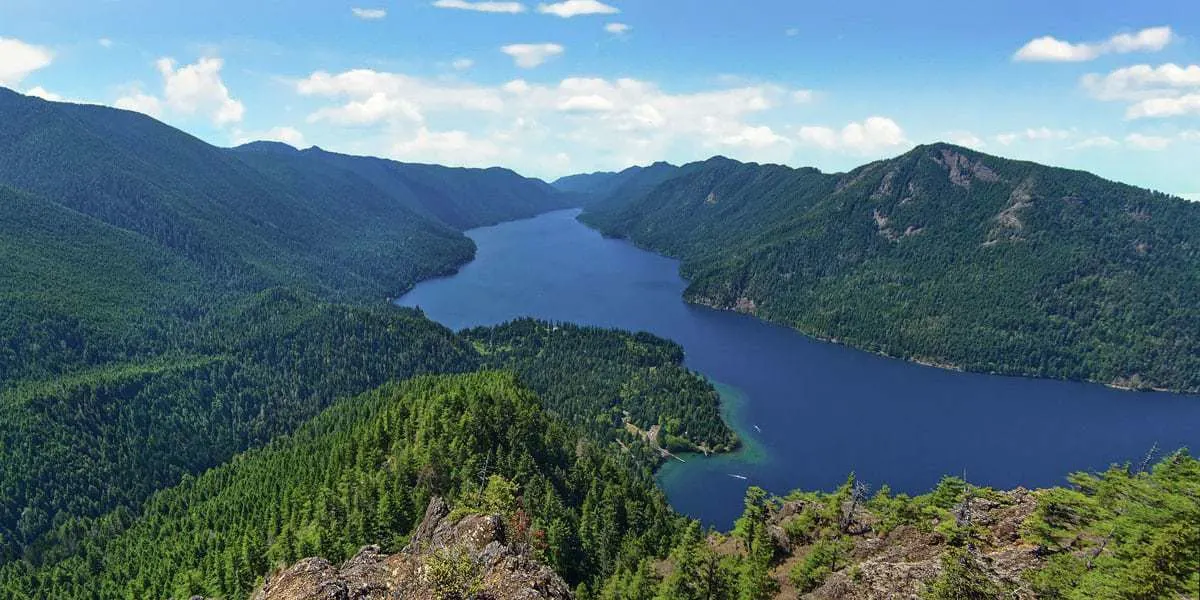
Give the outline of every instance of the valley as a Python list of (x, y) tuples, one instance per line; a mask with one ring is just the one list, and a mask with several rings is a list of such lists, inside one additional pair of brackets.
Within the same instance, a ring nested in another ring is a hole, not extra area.
[[(1076, 174), (935, 145), (840, 176), (718, 159), (677, 168), (667, 164), (574, 178), (561, 189), (502, 168), (460, 170), (260, 142), (221, 149), (139, 113), (91, 105), (47, 101), (0, 88), (0, 547), (0, 599), (274, 598), (314, 576), (358, 599), (402, 590), (440, 600), (526, 593), (589, 599), (926, 596), (939, 597), (1185, 597), (1197, 583), (1198, 463), (1183, 448), (1198, 440), (1200, 399), (1176, 393), (1132, 394), (1067, 379), (1194, 392), (1195, 210), (1179, 200)], [(823, 343), (788, 328), (700, 304), (737, 309), (876, 352)], [(879, 354), (961, 366), (972, 373), (932, 369)], [(576, 217), (683, 263), (586, 229)], [(1042, 376), (1026, 380), (978, 371)]]

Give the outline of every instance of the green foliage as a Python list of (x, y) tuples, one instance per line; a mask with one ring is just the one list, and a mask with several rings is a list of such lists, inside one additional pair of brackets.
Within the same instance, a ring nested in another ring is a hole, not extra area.
[(820, 540), (813, 544), (803, 560), (795, 565), (788, 574), (789, 579), (800, 593), (808, 593), (823, 584), (828, 575), (845, 567), (848, 555), (853, 546), (852, 540), (847, 539)]
[(1071, 477), (1073, 488), (1055, 488), (1040, 493), (1037, 510), (1025, 524), (1024, 536), (1051, 554), (1046, 566), (1028, 575), (1031, 585), (1045, 598), (1149, 598), (1174, 597), (1200, 588), (1200, 462), (1182, 451), (1163, 459), (1146, 473), (1127, 466), (1112, 468), (1100, 475), (1078, 474)]
[(647, 334), (524, 319), (489, 328), (468, 329), (460, 334), (478, 346), (488, 367), (514, 370), (546, 400), (548, 410), (586, 429), (599, 439), (609, 439), (623, 432), (624, 418), (644, 431), (662, 424), (665, 435), (664, 445), (671, 449), (694, 450), (700, 445), (714, 451), (730, 450), (738, 444), (737, 437), (720, 416), (720, 398), (710, 383), (683, 367), (683, 350), (678, 344)]
[(482, 567), (475, 562), (465, 548), (459, 547), (440, 548), (428, 558), (426, 564), (427, 574), (435, 596), (439, 600), (468, 600), (482, 590)]
[(479, 366), (475, 351), (416, 312), (387, 308), (364, 309), (332, 302), (377, 303), (425, 278), (448, 273), (473, 257), (473, 243), (458, 230), (562, 207), (562, 199), (543, 183), (502, 170), (451, 169), (297, 150), (278, 144), (257, 144), (234, 150), (216, 148), (140, 114), (97, 106), (53, 103), (0, 91), (0, 277), (0, 464), (0, 563), (21, 555), (38, 563), (56, 542), (38, 539), (70, 518), (137, 506), (152, 492), (293, 430), (340, 396), (360, 393), (388, 381), (422, 373), (470, 370)]
[(959, 548), (952, 548), (944, 553), (941, 558), (942, 571), (938, 578), (931, 584), (923, 595), (926, 600), (997, 600), (1002, 598), (1001, 591), (987, 576), (978, 563), (978, 559), (967, 550)]
[[(533, 517), (532, 529), (544, 531), (562, 523), (560, 535), (546, 535), (551, 564), (572, 583), (601, 581), (619, 569), (634, 569), (644, 557), (665, 554), (679, 522), (650, 477), (544, 415), (535, 396), (506, 374), (484, 373), (450, 377), (424, 377), (337, 403), (295, 433), (241, 455), (233, 461), (154, 495), (136, 518), (121, 510), (96, 519), (70, 519), (56, 530), (67, 550), (54, 563), (38, 567), (22, 560), (0, 567), (0, 589), (14, 598), (81, 598), (166, 597), (184, 590), (212, 597), (245, 597), (257, 579), (271, 567), (317, 554), (336, 562), (346, 559), (364, 544), (402, 537), (414, 527), (431, 495), (442, 494), (455, 502), (470, 492), (469, 486), (485, 462), (496, 474), (483, 497), (500, 504), (515, 503)], [(447, 560), (447, 581), (462, 582), (464, 570)], [(378, 513), (380, 506), (391, 506), (389, 514)]]
[(812, 334), (892, 356), (950, 364), (970, 370), (1097, 381), (1133, 386), (1200, 391), (1200, 256), (1194, 249), (1200, 234), (1200, 206), (1165, 195), (1106, 181), (1088, 174), (988, 156), (967, 149), (943, 144), (919, 147), (905, 155), (840, 174), (716, 159), (661, 171), (631, 174), (608, 198), (591, 204), (580, 219), (604, 232), (682, 259), (689, 300), (725, 308), (739, 308)]

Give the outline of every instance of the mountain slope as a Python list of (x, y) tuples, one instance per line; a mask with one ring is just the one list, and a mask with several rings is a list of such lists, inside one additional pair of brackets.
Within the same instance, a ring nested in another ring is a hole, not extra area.
[(263, 170), (274, 169), (279, 162), (289, 163), (311, 177), (314, 169), (328, 173), (332, 168), (342, 177), (354, 176), (380, 194), (416, 213), (460, 230), (528, 217), (569, 206), (566, 197), (542, 181), (523, 177), (510, 170), (498, 168), (481, 169), (455, 168), (433, 165), (405, 163), (373, 157), (345, 155), (314, 148), (299, 150), (280, 144), (254, 143), (231, 150), (243, 160)]
[(1099, 381), (1124, 386), (1200, 391), (1200, 252), (1200, 205), (1079, 172), (995, 157), (940, 143), (839, 175), (716, 159), (687, 166), (646, 193), (614, 196), (586, 211), (580, 219), (604, 231), (683, 259), (690, 301), (743, 311), (794, 326), (807, 333), (895, 356), (972, 370)]
[(510, 539), (532, 549), (569, 582), (596, 581), (645, 552), (664, 553), (678, 520), (648, 474), (629, 469), (620, 456), (586, 441), (542, 412), (536, 397), (509, 375), (492, 372), (450, 377), (426, 377), (383, 388), (333, 406), (294, 434), (154, 496), (136, 519), (122, 510), (93, 521), (70, 521), (59, 528), (60, 549), (43, 570), (22, 562), (0, 566), (0, 591), (10, 598), (186, 598), (196, 594), (226, 598), (245, 597), (270, 568), (317, 554), (334, 561), (345, 560), (368, 542), (398, 550), (420, 519), (432, 495), (444, 495), (457, 507), (486, 509), (511, 516), (519, 526)]

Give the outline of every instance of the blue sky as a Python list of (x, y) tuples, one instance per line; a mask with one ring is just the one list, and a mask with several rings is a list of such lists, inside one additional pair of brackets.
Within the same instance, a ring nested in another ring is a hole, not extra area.
[(0, 85), (51, 98), (108, 104), (143, 111), (220, 146), (261, 138), (407, 160), (476, 166), (501, 164), (541, 178), (663, 160), (685, 162), (717, 155), (841, 171), (875, 158), (900, 154), (916, 143), (946, 140), (1007, 156), (1094, 171), (1111, 178), (1179, 194), (1200, 195), (1200, 4), (1192, 0), (1011, 0), (1003, 2), (728, 0), (372, 0), (163, 2), (159, 0), (0, 0)]

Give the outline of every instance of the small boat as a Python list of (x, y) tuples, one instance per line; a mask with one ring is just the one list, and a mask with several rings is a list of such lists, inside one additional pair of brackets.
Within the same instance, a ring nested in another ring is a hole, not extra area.
[(748, 477), (744, 476), (745, 475), (733, 474), (729, 474), (731, 477), (742, 480), (748, 480)]
[(762, 432), (761, 428), (757, 425), (754, 425), (754, 427), (756, 431), (761, 433)]

